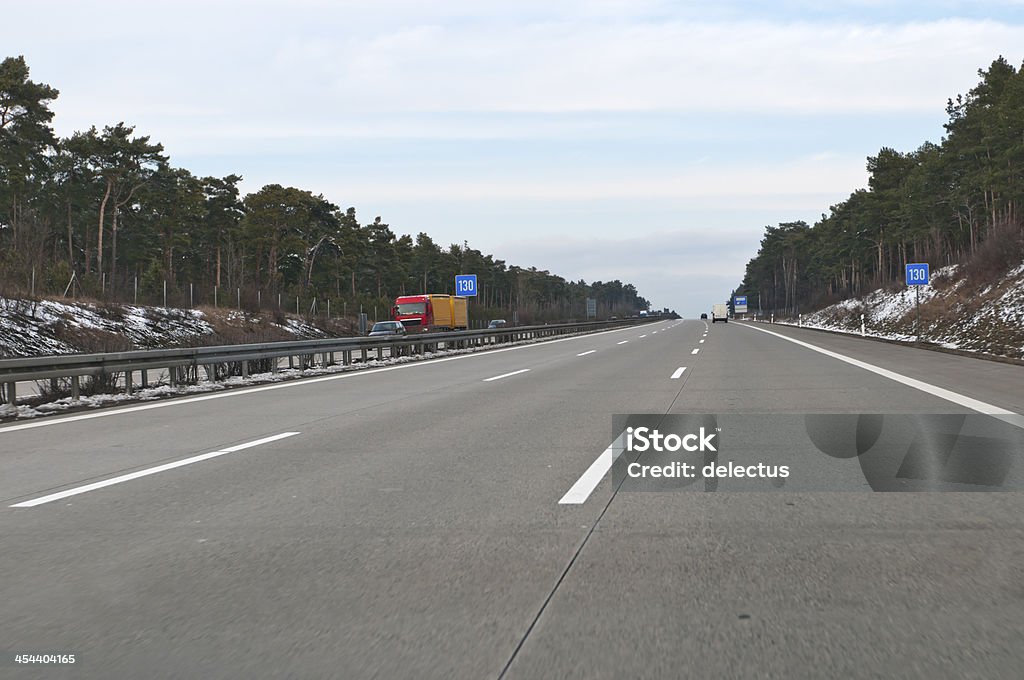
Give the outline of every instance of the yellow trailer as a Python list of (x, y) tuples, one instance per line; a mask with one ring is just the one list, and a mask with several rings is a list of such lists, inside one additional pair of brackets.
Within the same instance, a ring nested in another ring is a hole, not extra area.
[(429, 302), (428, 309), (432, 311), (432, 319), (427, 323), (431, 328), (449, 328), (455, 330), (463, 330), (468, 329), (468, 301), (466, 297), (458, 296), (432, 294), (425, 296)]
[(468, 298), (460, 296), (451, 296), (451, 303), (452, 315), (453, 323), (452, 328), (458, 330), (464, 330), (468, 329)]

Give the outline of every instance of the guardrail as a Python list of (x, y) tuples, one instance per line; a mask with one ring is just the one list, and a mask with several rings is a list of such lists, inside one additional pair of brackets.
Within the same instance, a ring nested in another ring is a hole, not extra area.
[[(401, 336), (338, 338), (267, 343), (132, 351), (111, 353), (55, 355), (25, 358), (0, 359), (0, 383), (6, 386), (6, 403), (16, 405), (16, 382), (70, 378), (72, 399), (80, 397), (80, 378), (84, 376), (99, 377), (125, 374), (124, 391), (130, 395), (135, 387), (133, 373), (139, 372), (143, 389), (149, 386), (148, 373), (155, 370), (167, 370), (171, 386), (187, 381), (190, 374), (197, 379), (199, 367), (203, 367), (208, 380), (215, 381), (219, 375), (250, 375), (250, 361), (272, 360), (271, 371), (277, 373), (279, 360), (284, 357), (289, 358), (289, 367), (312, 368), (319, 356), (321, 366), (337, 365), (338, 353), (344, 366), (354, 363), (353, 353), (357, 353), (364, 364), (375, 349), (379, 360), (387, 349), (391, 357), (407, 356), (445, 349), (459, 349), (600, 330), (649, 322), (659, 319), (646, 318), (599, 322), (585, 322), (466, 331), (413, 334)], [(226, 366), (234, 370), (217, 370)]]

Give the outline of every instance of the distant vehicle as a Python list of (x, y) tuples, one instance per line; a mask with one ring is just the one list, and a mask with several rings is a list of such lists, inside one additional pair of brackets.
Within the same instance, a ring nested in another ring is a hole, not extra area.
[(401, 321), (384, 321), (375, 323), (369, 333), (370, 337), (397, 335), (406, 335), (407, 331)]
[(420, 332), (458, 330), (468, 329), (468, 303), (466, 297), (436, 294), (397, 297), (392, 312), (392, 319), (401, 322), (409, 332)]
[(488, 326), (489, 329), (502, 328), (507, 326), (506, 320), (502, 319), (495, 319), (491, 320)]
[(728, 305), (723, 303), (719, 304), (714, 304), (712, 312), (712, 322), (721, 321), (727, 323), (728, 319)]
[(609, 317), (609, 320), (618, 320), (618, 316), (617, 316), (614, 315)]
[(707, 313), (701, 313), (700, 318), (700, 319), (705, 320), (709, 319)]
[(646, 317), (648, 316), (648, 312), (643, 310), (639, 312), (639, 316), (642, 318)]

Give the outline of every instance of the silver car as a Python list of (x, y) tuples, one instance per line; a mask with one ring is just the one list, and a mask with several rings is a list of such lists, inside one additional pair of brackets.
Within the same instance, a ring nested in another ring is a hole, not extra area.
[(374, 324), (369, 333), (369, 337), (396, 335), (406, 335), (407, 331), (401, 321), (382, 321)]

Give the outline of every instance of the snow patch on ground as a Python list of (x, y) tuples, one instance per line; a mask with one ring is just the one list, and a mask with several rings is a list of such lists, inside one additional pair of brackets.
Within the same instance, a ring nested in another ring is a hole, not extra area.
[(287, 318), (284, 324), (273, 323), (272, 325), (290, 332), (297, 336), (310, 338), (312, 339), (329, 337), (322, 330), (299, 319)]
[(120, 305), (99, 306), (88, 303), (66, 303), (50, 300), (37, 301), (0, 298), (0, 357), (33, 356), (82, 352), (83, 348), (74, 346), (68, 339), (77, 336), (76, 330), (106, 334), (111, 339), (121, 338), (134, 348), (143, 348), (171, 346), (201, 336), (212, 334), (214, 330), (199, 310), (188, 310)]
[(303, 339), (332, 337), (322, 329), (301, 319), (282, 317), (282, 323), (268, 322), (269, 315), (248, 314), (237, 310), (217, 310), (215, 318), (210, 318), (201, 310), (49, 300), (25, 300), (0, 297), (0, 358), (158, 348), (208, 344), (227, 344), (217, 342), (215, 324), (220, 320), (233, 328), (251, 331), (266, 331), (269, 325), (275, 328), (274, 339), (285, 339), (290, 336)]

